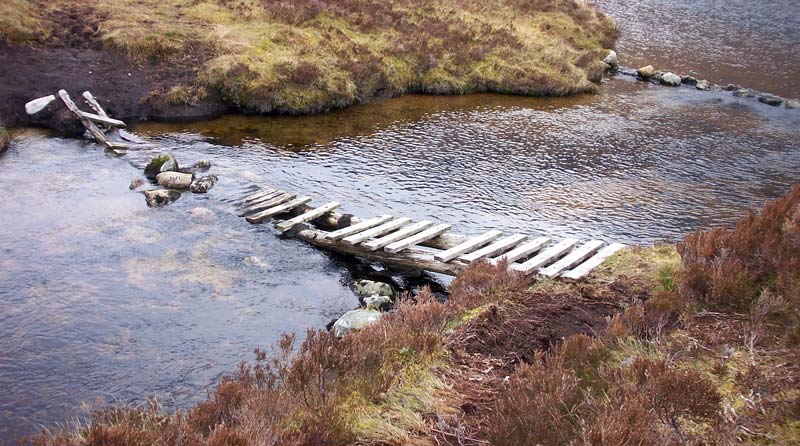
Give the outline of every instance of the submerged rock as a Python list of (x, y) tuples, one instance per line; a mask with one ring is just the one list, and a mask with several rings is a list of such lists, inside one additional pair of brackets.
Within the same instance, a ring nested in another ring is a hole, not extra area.
[(217, 175), (208, 175), (195, 180), (191, 184), (189, 188), (191, 192), (196, 193), (206, 193), (214, 186), (218, 179)]
[(373, 296), (387, 296), (392, 299), (396, 298), (397, 293), (395, 289), (390, 285), (386, 283), (367, 280), (359, 280), (354, 283), (353, 288), (354, 293), (361, 299)]
[(131, 182), (129, 186), (129, 190), (134, 190), (142, 186), (145, 182), (145, 180), (141, 178), (134, 178)]
[(615, 69), (617, 68), (619, 64), (617, 52), (613, 50), (610, 50), (608, 54), (603, 60), (603, 62)]
[(373, 309), (355, 309), (345, 313), (333, 324), (332, 329), (335, 335), (340, 337), (351, 331), (359, 330), (378, 321), (382, 317), (383, 313)]
[(180, 198), (181, 192), (176, 190), (168, 189), (159, 189), (157, 190), (143, 191), (146, 201), (146, 202), (149, 207), (162, 207)]
[(660, 79), (661, 83), (668, 86), (677, 86), (681, 85), (681, 78), (677, 75), (671, 72), (664, 72)]
[(178, 171), (179, 168), (176, 159), (171, 155), (168, 154), (164, 155), (159, 155), (151, 159), (151, 160), (145, 168), (144, 173), (147, 178), (154, 179), (159, 173), (166, 172)]
[(734, 84), (728, 84), (727, 86), (723, 88), (724, 90), (729, 91), (736, 91), (742, 89), (742, 87), (738, 85)]
[(681, 81), (683, 84), (692, 85), (696, 85), (699, 81), (694, 77), (690, 75), (682, 75), (681, 77)]
[(259, 268), (263, 270), (267, 270), (271, 269), (271, 265), (267, 262), (257, 256), (248, 256), (243, 259), (243, 263), (247, 265), (252, 266)]
[(637, 74), (641, 77), (647, 79), (654, 75), (655, 70), (653, 66), (652, 65), (648, 65), (643, 67), (642, 67), (637, 70)]
[(711, 83), (706, 80), (700, 80), (696, 83), (695, 88), (699, 90), (707, 91), (711, 89)]
[(208, 221), (213, 220), (216, 216), (213, 211), (205, 207), (194, 207), (190, 212), (190, 214), (194, 219)]
[(768, 94), (764, 94), (758, 97), (758, 101), (765, 104), (772, 106), (780, 106), (784, 102), (783, 98), (774, 95)]
[(189, 189), (193, 180), (193, 176), (192, 174), (177, 172), (162, 172), (157, 175), (156, 179), (159, 185), (167, 188), (180, 189)]

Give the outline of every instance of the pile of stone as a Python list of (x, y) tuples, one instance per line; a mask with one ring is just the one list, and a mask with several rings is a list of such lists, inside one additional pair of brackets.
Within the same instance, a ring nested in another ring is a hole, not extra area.
[[(198, 161), (188, 168), (181, 168), (173, 155), (163, 154), (152, 158), (144, 170), (144, 176), (149, 180), (158, 184), (160, 188), (143, 191), (147, 205), (151, 207), (159, 207), (164, 206), (180, 198), (182, 192), (189, 191), (193, 193), (206, 193), (214, 186), (218, 179), (215, 175), (198, 176), (199, 173), (206, 172), (212, 164), (206, 160)], [(138, 178), (131, 182), (130, 189), (134, 190), (145, 184), (144, 179)]]
[[(707, 91), (712, 90), (715, 86), (707, 80), (699, 80), (690, 75), (678, 75), (669, 71), (657, 71), (652, 65), (648, 65), (638, 68), (633, 74), (643, 80), (664, 85), (675, 87), (679, 86), (683, 84), (693, 86), (699, 90)], [(731, 91), (735, 97), (748, 98), (756, 98), (760, 102), (768, 105), (777, 107), (783, 105), (787, 108), (792, 109), (800, 108), (800, 101), (787, 99), (774, 95), (766, 93), (762, 93), (737, 85), (731, 84), (725, 87), (721, 87), (722, 90)]]
[(331, 328), (336, 336), (342, 336), (351, 331), (358, 330), (364, 327), (372, 324), (380, 320), (384, 312), (391, 309), (398, 294), (396, 290), (390, 285), (385, 283), (367, 280), (358, 280), (353, 285), (353, 290), (361, 304), (361, 308), (351, 310), (345, 313), (337, 320), (333, 324)]

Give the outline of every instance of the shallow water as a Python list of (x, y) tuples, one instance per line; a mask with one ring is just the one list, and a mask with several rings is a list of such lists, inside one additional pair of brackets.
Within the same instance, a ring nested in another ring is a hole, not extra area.
[[(600, 95), (555, 100), (489, 95), (454, 97), (409, 96), (319, 116), (287, 118), (229, 116), (203, 123), (141, 125), (134, 131), (168, 147), (183, 165), (209, 158), (221, 182), (206, 196), (188, 194), (164, 209), (148, 209), (141, 194), (127, 190), (153, 152), (146, 150), (115, 158), (89, 143), (52, 137), (33, 131), (18, 132), (9, 151), (0, 156), (0, 294), (0, 442), (82, 414), (79, 404), (140, 403), (145, 395), (160, 395), (168, 407), (185, 405), (202, 398), (215, 381), (258, 346), (270, 345), (281, 332), (321, 326), (357, 303), (346, 285), (357, 271), (353, 264), (293, 240), (277, 238), (267, 225), (250, 225), (235, 215), (235, 201), (254, 184), (268, 185), (343, 203), (343, 211), (362, 216), (390, 213), (453, 223), (455, 232), (470, 234), (491, 228), (528, 233), (643, 243), (676, 238), (691, 228), (732, 223), (741, 213), (785, 192), (800, 176), (800, 112), (778, 109), (725, 93), (660, 87), (621, 77), (605, 84)], [(626, 31), (658, 25), (653, 5), (645, 2), (633, 12), (610, 0), (606, 3)], [(782, 42), (800, 40), (790, 29), (785, 36), (761, 35), (769, 44), (760, 65), (776, 67), (786, 62), (795, 74), (799, 65)], [(772, 92), (796, 91), (796, 79), (764, 76), (765, 88), (753, 83), (734, 70), (723, 79)], [(678, 57), (674, 46), (645, 46), (637, 34), (619, 43), (624, 50), (642, 45), (642, 59)], [(698, 70), (726, 62), (719, 51), (705, 61), (685, 57), (685, 66)], [(726, 34), (701, 34), (708, 48), (727, 48)], [(678, 13), (675, 33), (695, 33), (689, 20)], [(763, 19), (760, 5), (748, 10), (755, 24)], [(706, 10), (726, 7), (715, 2), (704, 2)]]

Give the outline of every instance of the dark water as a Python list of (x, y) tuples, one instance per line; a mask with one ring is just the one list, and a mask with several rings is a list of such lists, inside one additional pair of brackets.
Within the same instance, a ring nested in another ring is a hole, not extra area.
[(697, 0), (594, 0), (595, 4), (612, 16), (623, 34), (617, 46), (623, 65), (635, 67), (651, 64), (658, 69), (671, 69), (681, 73), (690, 73), (718, 84), (734, 83), (758, 90), (793, 98), (800, 98), (800, 3), (796, 0)]
[[(165, 145), (185, 164), (208, 158), (221, 182), (206, 196), (187, 194), (166, 209), (147, 209), (142, 196), (127, 187), (153, 152), (133, 152), (118, 159), (87, 143), (50, 137), (33, 131), (18, 132), (9, 151), (0, 156), (0, 263), (0, 441), (83, 414), (80, 404), (137, 403), (146, 395), (160, 395), (168, 407), (185, 405), (202, 398), (221, 374), (229, 371), (255, 347), (271, 344), (281, 332), (320, 326), (357, 303), (347, 286), (353, 272), (350, 264), (298, 242), (275, 237), (268, 226), (252, 226), (235, 216), (233, 204), (244, 188), (261, 183), (344, 203), (344, 211), (367, 217), (386, 212), (453, 223), (455, 232), (472, 233), (491, 228), (528, 233), (644, 243), (679, 237), (684, 231), (707, 225), (729, 224), (743, 212), (785, 192), (800, 176), (800, 112), (778, 109), (720, 92), (706, 93), (687, 88), (668, 89), (621, 78), (606, 83), (601, 94), (559, 100), (483, 95), (459, 97), (406, 97), (319, 116), (298, 118), (228, 117), (202, 123), (140, 126), (135, 131)], [(662, 22), (653, 6), (641, 1), (636, 12), (609, 0), (608, 7), (629, 33), (620, 44), (623, 49), (645, 47), (636, 29), (649, 29)], [(797, 74), (799, 65), (790, 53), (799, 42), (792, 29), (776, 37), (771, 30), (757, 35), (765, 42), (760, 61), (747, 61), (746, 67), (789, 65), (789, 71)], [(701, 32), (693, 22), (678, 14), (670, 32), (699, 35), (708, 48), (727, 48), (727, 34)], [(766, 87), (727, 75), (727, 80), (775, 92), (797, 90), (794, 77), (761, 78)], [(683, 60), (692, 70), (734, 64), (724, 50)], [(726, 3), (703, 1), (707, 15), (739, 27)], [(688, 49), (661, 44), (645, 48), (655, 57), (672, 58)], [(742, 3), (736, 10), (757, 24), (763, 19), (762, 6)]]

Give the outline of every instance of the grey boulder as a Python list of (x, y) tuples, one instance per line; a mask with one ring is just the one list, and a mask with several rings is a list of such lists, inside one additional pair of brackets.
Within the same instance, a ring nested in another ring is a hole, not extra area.
[(177, 172), (162, 172), (157, 175), (156, 179), (159, 185), (167, 188), (178, 189), (189, 189), (192, 183), (193, 178), (192, 174)]
[(681, 85), (681, 77), (671, 72), (666, 72), (661, 75), (660, 82), (663, 84), (669, 86), (677, 86)]
[(359, 330), (367, 326), (375, 323), (379, 321), (383, 314), (379, 311), (372, 309), (355, 309), (345, 313), (333, 324), (332, 329), (335, 336), (340, 337), (351, 331)]

